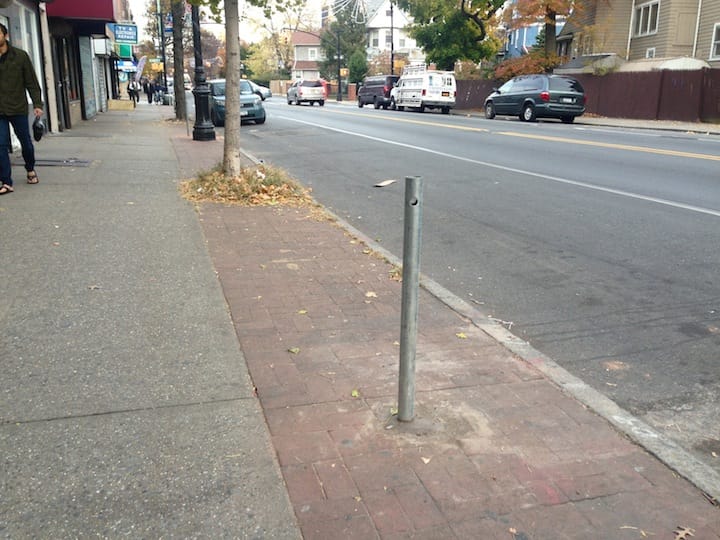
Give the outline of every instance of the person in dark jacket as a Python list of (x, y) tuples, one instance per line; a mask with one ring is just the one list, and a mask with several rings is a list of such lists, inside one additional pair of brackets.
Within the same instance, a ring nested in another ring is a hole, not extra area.
[(30, 59), (26, 52), (11, 45), (7, 39), (8, 29), (0, 23), (0, 196), (14, 192), (9, 153), (11, 149), (9, 125), (11, 124), (20, 142), (29, 184), (37, 184), (39, 180), (35, 170), (35, 157), (28, 118), (28, 105), (26, 92), (30, 94), (36, 119), (43, 114), (43, 110), (41, 89)]
[(143, 86), (145, 94), (146, 94), (148, 100), (148, 104), (152, 104), (152, 101), (155, 89), (153, 84), (149, 79), (145, 79)]

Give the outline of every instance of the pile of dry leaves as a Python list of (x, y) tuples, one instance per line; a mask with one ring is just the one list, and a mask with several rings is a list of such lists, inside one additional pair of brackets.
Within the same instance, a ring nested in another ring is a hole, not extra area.
[(314, 206), (315, 204), (308, 190), (302, 186), (281, 169), (263, 164), (255, 166), (243, 168), (239, 176), (235, 177), (226, 177), (219, 168), (202, 174), (196, 178), (182, 182), (180, 190), (183, 196), (187, 199), (194, 202), (218, 202), (228, 204), (236, 204), (250, 206), (271, 206), (278, 205), (296, 207)]

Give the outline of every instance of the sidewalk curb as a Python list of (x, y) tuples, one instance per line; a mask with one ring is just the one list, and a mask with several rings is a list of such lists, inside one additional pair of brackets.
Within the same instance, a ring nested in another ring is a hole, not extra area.
[[(420, 273), (420, 286), (460, 315), (464, 317), (526, 363), (534, 367), (563, 391), (576, 399), (603, 418), (632, 441), (640, 445), (666, 465), (714, 499), (720, 500), (720, 474), (700, 461), (673, 441), (665, 437), (650, 426), (620, 407), (614, 402), (570, 373), (550, 358), (534, 348), (527, 342), (517, 337), (499, 323), (491, 320), (484, 314), (436, 282)], [(380, 254), (391, 264), (401, 267), (403, 262), (398, 258), (338, 216), (325, 209), (338, 225)]]
[[(617, 430), (639, 445), (712, 498), (720, 501), (720, 475), (677, 444), (619, 406), (613, 401), (570, 373), (554, 361), (508, 330), (436, 282), (420, 273), (420, 286), (454, 311), (467, 319), (475, 326), (490, 336), (524, 362), (534, 367), (564, 392), (570, 395), (607, 421)], [(401, 267), (403, 261), (334, 213), (324, 208), (337, 225), (378, 253), (392, 265)], [(264, 162), (241, 149), (241, 153), (256, 164)]]

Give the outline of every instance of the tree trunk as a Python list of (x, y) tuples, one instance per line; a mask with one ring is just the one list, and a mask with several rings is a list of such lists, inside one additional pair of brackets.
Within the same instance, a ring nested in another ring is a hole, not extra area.
[(547, 6), (546, 10), (545, 23), (545, 52), (546, 56), (549, 56), (557, 54), (556, 37), (556, 12)]
[(187, 104), (185, 96), (184, 81), (184, 63), (183, 40), (183, 30), (185, 13), (183, 0), (174, 0), (171, 7), (173, 19), (173, 63), (174, 73), (173, 77), (174, 93), (175, 98), (174, 103), (176, 119), (184, 121), (187, 117)]
[(225, 94), (226, 104), (225, 130), (223, 164), (223, 171), (226, 176), (233, 177), (239, 176), (241, 171), (240, 148), (240, 66), (239, 17), (238, 0), (225, 0), (226, 42), (226, 90)]

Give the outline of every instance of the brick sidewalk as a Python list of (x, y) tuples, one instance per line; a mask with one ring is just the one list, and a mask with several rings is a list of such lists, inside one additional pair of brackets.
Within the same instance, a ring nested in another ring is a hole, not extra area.
[[(399, 425), (392, 416), (397, 400), (401, 284), (392, 278), (392, 268), (333, 223), (313, 220), (303, 209), (227, 207), (209, 204), (201, 206), (203, 228), (272, 437), (296, 515), (305, 539), (511, 539), (520, 540), (681, 538), (720, 539), (720, 512), (702, 493), (622, 435), (475, 326), (425, 291), (420, 291), (415, 422)], [(693, 530), (694, 537), (677, 534), (682, 526)]]

